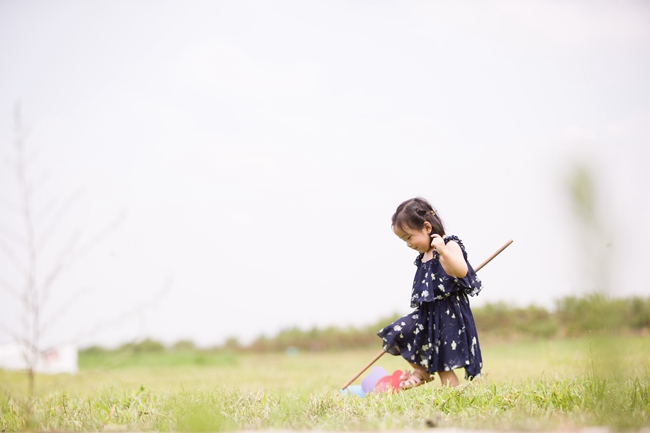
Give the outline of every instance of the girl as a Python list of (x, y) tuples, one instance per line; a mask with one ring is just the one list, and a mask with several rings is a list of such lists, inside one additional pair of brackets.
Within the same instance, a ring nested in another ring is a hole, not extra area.
[(412, 289), (411, 304), (414, 311), (382, 329), (378, 334), (384, 340), (384, 350), (394, 355), (401, 354), (413, 368), (412, 372), (406, 370), (400, 379), (400, 388), (407, 389), (421, 385), (433, 379), (433, 374), (437, 371), (443, 385), (456, 386), (460, 383), (453, 369), (464, 367), (466, 371), (466, 378), (470, 380), (480, 375), (482, 361), (475, 324), (469, 305), (468, 295), (474, 296), (481, 291), (481, 282), (467, 260), (467, 254), (461, 240), (455, 236), (446, 236), (443, 224), (438, 214), (424, 198), (414, 198), (401, 203), (392, 217), (392, 227), (395, 234), (419, 254), (414, 263), (417, 267)]

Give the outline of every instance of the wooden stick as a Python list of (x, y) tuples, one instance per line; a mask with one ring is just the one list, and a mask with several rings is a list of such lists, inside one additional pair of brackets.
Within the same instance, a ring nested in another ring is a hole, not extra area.
[(380, 358), (386, 353), (383, 349), (365, 366), (354, 376), (342, 387), (342, 390), (344, 390), (355, 380), (362, 374)]
[[(341, 389), (342, 391), (348, 388), (349, 385), (359, 377), (378, 360), (387, 352), (382, 349), (379, 353), (354, 376), (347, 382), (343, 386)], [(494, 253), (487, 259), (478, 266), (474, 271), (477, 272), (493, 259), (510, 245), (513, 241), (512, 239), (507, 242), (498, 250)]]
[(509, 241), (504, 244), (501, 248), (494, 253), (487, 259), (482, 263), (475, 269), (475, 272), (477, 272), (493, 259), (510, 245), (513, 241), (511, 238)]

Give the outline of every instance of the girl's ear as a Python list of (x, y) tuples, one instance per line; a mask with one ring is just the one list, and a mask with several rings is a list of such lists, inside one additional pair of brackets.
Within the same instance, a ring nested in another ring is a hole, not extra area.
[(424, 221), (423, 229), (425, 229), (430, 236), (432, 233), (432, 228), (431, 224), (427, 221)]

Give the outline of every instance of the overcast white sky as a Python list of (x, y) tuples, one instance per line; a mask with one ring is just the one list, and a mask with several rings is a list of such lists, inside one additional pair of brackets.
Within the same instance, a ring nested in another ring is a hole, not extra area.
[[(22, 288), (22, 276), (6, 252), (15, 251), (26, 261), (15, 171), (13, 107), (19, 101), (25, 125), (31, 130), (26, 143), (36, 159), (29, 167), (32, 180), (47, 176), (33, 195), (34, 210), (44, 209), (52, 198), (61, 203), (81, 188), (83, 193), (38, 255), (38, 280), (41, 284), (73, 233), (79, 233), (82, 244), (124, 214), (119, 224), (100, 245), (65, 270), (43, 308), (46, 345), (66, 340), (109, 346), (148, 336), (170, 343), (186, 338), (208, 347), (234, 335), (244, 341), (288, 327), (365, 325), (394, 312), (408, 312), (414, 254), (390, 230), (390, 217), (401, 200), (422, 195), (436, 206), (451, 232), (463, 239), (475, 266), (511, 237), (516, 242), (481, 273), (485, 288), (472, 305), (495, 302), (552, 307), (558, 296), (584, 293), (596, 284), (584, 264), (579, 230), (564, 183), (576, 161), (585, 161), (597, 175), (603, 248), (610, 252), (611, 280), (601, 285), (622, 296), (650, 294), (647, 276), (650, 210), (650, 3), (643, 1), (504, 1), (482, 2), (402, 1), (36, 1), (0, 0), (0, 240), (0, 324), (0, 343), (12, 340), (7, 328), (22, 332), (20, 303), (11, 296), (9, 287)], [(37, 223), (39, 236), (51, 232), (47, 216)], [(94, 331), (95, 326), (116, 318), (121, 322)]]

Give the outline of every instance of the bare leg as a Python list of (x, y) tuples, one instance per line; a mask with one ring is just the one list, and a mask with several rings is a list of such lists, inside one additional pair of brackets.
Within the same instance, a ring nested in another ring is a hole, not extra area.
[(430, 373), (428, 373), (424, 367), (417, 365), (413, 364), (409, 362), (409, 363), (413, 368), (414, 370), (418, 370), (425, 379), (425, 380), (429, 378), (430, 377)]
[(445, 386), (457, 387), (459, 385), (459, 381), (458, 378), (453, 370), (449, 370), (451, 371), (441, 371), (437, 372), (441, 380), (442, 385)]
[(401, 375), (400, 380), (400, 388), (405, 389), (411, 388), (427, 382), (431, 379), (431, 375), (426, 370), (426, 368), (409, 362), (409, 363), (414, 369), (413, 373), (406, 371)]

